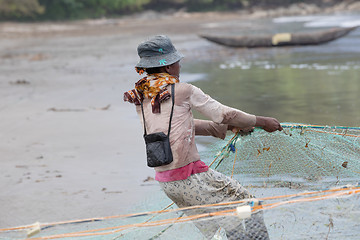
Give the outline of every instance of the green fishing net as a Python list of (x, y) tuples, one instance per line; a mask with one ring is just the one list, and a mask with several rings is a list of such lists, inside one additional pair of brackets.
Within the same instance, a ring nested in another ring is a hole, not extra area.
[(219, 171), (235, 178), (245, 185), (273, 187), (279, 186), (288, 187), (300, 187), (309, 189), (321, 189), (338, 185), (352, 184), (359, 182), (360, 170), (360, 128), (352, 127), (319, 126), (300, 124), (282, 124), (284, 130), (269, 133), (261, 129), (256, 129), (251, 134), (243, 136), (239, 134), (235, 136), (228, 136), (226, 147), (218, 141), (211, 149), (213, 149), (204, 154), (210, 165), (213, 160), (212, 167)]

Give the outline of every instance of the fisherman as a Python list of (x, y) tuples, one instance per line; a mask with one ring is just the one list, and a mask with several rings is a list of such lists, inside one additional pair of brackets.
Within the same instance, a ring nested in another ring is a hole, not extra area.
[[(195, 142), (195, 135), (211, 136), (224, 139), (228, 130), (235, 132), (242, 130), (247, 131), (259, 126), (268, 132), (283, 130), (278, 120), (270, 117), (257, 116), (223, 105), (206, 94), (200, 89), (188, 83), (179, 82), (180, 70), (180, 61), (184, 56), (177, 51), (168, 37), (163, 35), (155, 36), (140, 44), (137, 49), (140, 59), (135, 68), (140, 75), (146, 72), (147, 75), (136, 82), (134, 89), (124, 93), (124, 100), (135, 104), (137, 112), (144, 125), (145, 139), (148, 146), (147, 152), (148, 166), (152, 166), (152, 158), (159, 153), (151, 148), (151, 144), (146, 136), (152, 135), (157, 137), (161, 135), (164, 139), (168, 135), (172, 157), (171, 162), (165, 162), (166, 165), (155, 165), (155, 178), (168, 197), (179, 207), (184, 207), (242, 200), (242, 199), (254, 197), (237, 181), (208, 167), (200, 158)], [(261, 211), (243, 222), (227, 224), (223, 226), (229, 239), (269, 239)], [(211, 224), (204, 222), (196, 222), (195, 224), (206, 238), (211, 239), (219, 228), (219, 224), (211, 220)], [(196, 110), (211, 120), (194, 119), (192, 110)]]

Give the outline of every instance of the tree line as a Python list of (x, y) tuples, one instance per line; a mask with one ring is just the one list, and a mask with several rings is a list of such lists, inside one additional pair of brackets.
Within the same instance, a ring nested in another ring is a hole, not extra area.
[(235, 10), (247, 8), (255, 6), (285, 6), (294, 3), (307, 2), (311, 3), (318, 2), (329, 2), (329, 0), (242, 0), (0, 0), (0, 20), (38, 21), (41, 20), (69, 20), (89, 18), (110, 17), (117, 17), (147, 10), (163, 11), (169, 9), (185, 9), (188, 11), (218, 11)]

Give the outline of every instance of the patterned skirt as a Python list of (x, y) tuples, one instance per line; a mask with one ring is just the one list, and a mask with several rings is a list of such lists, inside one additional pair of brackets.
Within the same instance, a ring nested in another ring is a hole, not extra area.
[[(168, 197), (180, 208), (197, 205), (216, 204), (214, 203), (237, 201), (247, 198), (253, 198), (253, 196), (237, 181), (227, 176), (209, 168), (206, 172), (194, 174), (184, 180), (168, 182), (158, 182)], [(219, 228), (220, 227), (224, 228), (228, 239), (269, 239), (262, 212), (258, 212), (243, 221), (236, 217), (224, 217), (202, 221), (193, 222), (207, 239), (211, 239)], [(186, 212), (187, 215), (223, 210), (218, 208), (206, 208), (204, 209), (191, 210), (191, 212)]]

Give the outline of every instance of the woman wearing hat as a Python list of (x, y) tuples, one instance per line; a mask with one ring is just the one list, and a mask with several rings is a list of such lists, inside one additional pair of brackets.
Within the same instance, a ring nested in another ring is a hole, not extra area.
[[(212, 136), (224, 139), (228, 130), (236, 131), (240, 129), (251, 129), (255, 127), (260, 127), (269, 132), (283, 129), (280, 124), (275, 118), (257, 116), (223, 105), (215, 100), (198, 88), (190, 84), (179, 82), (180, 68), (180, 61), (184, 56), (175, 49), (168, 36), (155, 36), (140, 44), (137, 49), (140, 60), (136, 66), (136, 70), (140, 74), (145, 72), (148, 74), (137, 82), (134, 89), (124, 93), (124, 100), (135, 104), (137, 111), (144, 126), (144, 135), (147, 146), (147, 152), (148, 166), (154, 167), (156, 173), (155, 178), (169, 198), (180, 207), (235, 201), (253, 197), (239, 182), (209, 168), (200, 158), (195, 142), (195, 135), (201, 135)], [(260, 212), (242, 222), (230, 222), (212, 221), (194, 223), (206, 237), (210, 239), (221, 225), (225, 229), (228, 239), (268, 239), (268, 234)], [(169, 139), (170, 159), (162, 162), (167, 150), (166, 143), (163, 151), (159, 145), (153, 147), (150, 139)], [(193, 108), (211, 120), (204, 120), (194, 119), (192, 113)], [(159, 163), (156, 157), (160, 157)]]

